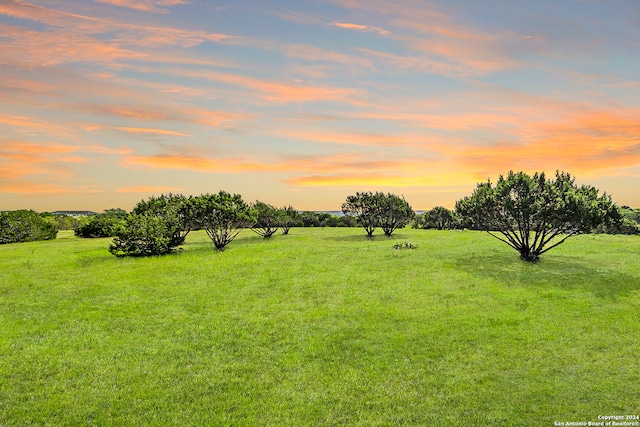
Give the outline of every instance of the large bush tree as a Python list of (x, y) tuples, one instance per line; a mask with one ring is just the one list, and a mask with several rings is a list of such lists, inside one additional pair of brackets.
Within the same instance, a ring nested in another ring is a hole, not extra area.
[(342, 211), (345, 215), (357, 217), (359, 222), (364, 228), (368, 237), (372, 237), (374, 232), (377, 227), (381, 227), (387, 236), (391, 236), (396, 229), (403, 227), (414, 217), (415, 213), (409, 204), (402, 198), (396, 195), (390, 193), (386, 194), (379, 192), (374, 193), (370, 192), (358, 192), (356, 195), (348, 196), (345, 202), (342, 206)]
[(81, 226), (82, 222), (77, 218), (70, 215), (62, 214), (55, 214), (47, 212), (42, 212), (44, 213), (40, 213), (40, 216), (47, 221), (53, 224), (60, 230), (73, 230)]
[(213, 242), (216, 248), (221, 251), (235, 238), (242, 228), (249, 227), (255, 223), (256, 217), (255, 213), (239, 194), (232, 195), (224, 191), (221, 191), (217, 194), (206, 194), (195, 197), (190, 197), (185, 204), (188, 214), (199, 227), (204, 229)]
[(447, 230), (456, 228), (458, 222), (454, 211), (448, 209), (442, 206), (437, 206), (427, 211), (422, 215), (417, 225), (421, 228), (430, 229)]
[(88, 238), (114, 237), (127, 220), (128, 212), (120, 208), (106, 209), (103, 213), (94, 215), (88, 218), (88, 220), (74, 229), (74, 234), (79, 237)]
[(354, 195), (349, 195), (341, 207), (344, 215), (353, 216), (357, 217), (360, 224), (365, 230), (368, 237), (372, 237), (375, 230), (379, 225), (379, 193), (365, 192), (358, 192)]
[(622, 220), (615, 223), (605, 224), (600, 225), (593, 231), (597, 233), (618, 234), (624, 234), (629, 235), (636, 234), (640, 234), (640, 209), (633, 209), (628, 206), (622, 206), (617, 209)]
[(9, 243), (48, 240), (55, 239), (57, 235), (58, 229), (56, 225), (44, 219), (36, 212), (32, 210), (17, 210), (15, 211), (0, 212), (0, 244), (5, 244)]
[(511, 170), (506, 177), (501, 175), (495, 185), (489, 181), (478, 184), (472, 195), (459, 200), (456, 204), (456, 210), (459, 215), (467, 219), (477, 228), (483, 230), (517, 250), (524, 261), (537, 261), (541, 255), (562, 243), (572, 236), (590, 231), (601, 224), (619, 221), (618, 209), (607, 194), (600, 196), (596, 187), (575, 185), (575, 179), (568, 173), (556, 172), (555, 179), (547, 179), (545, 173), (535, 173), (532, 177), (523, 172), (515, 173)]
[(280, 209), (282, 217), (281, 222), (282, 234), (287, 235), (289, 232), (291, 227), (303, 225), (302, 214), (292, 206), (290, 205)]
[(172, 235), (172, 246), (178, 246), (183, 244), (186, 237), (194, 225), (191, 217), (190, 219), (188, 210), (183, 208), (188, 198), (180, 194), (174, 194), (170, 193), (167, 195), (153, 196), (146, 200), (139, 201), (133, 209), (132, 213), (139, 215), (148, 215), (155, 216), (162, 219), (166, 223), (166, 227)]
[(376, 193), (376, 197), (378, 200), (378, 223), (386, 236), (390, 237), (397, 228), (401, 228), (408, 224), (415, 215), (415, 213), (409, 203), (402, 197), (390, 193), (386, 194), (380, 193)]
[(134, 213), (129, 214), (123, 225), (117, 230), (115, 238), (109, 248), (110, 253), (120, 257), (127, 256), (137, 257), (143, 256), (164, 255), (172, 252), (183, 242), (176, 238), (175, 228), (171, 223), (161, 216), (155, 215), (151, 213), (145, 213), (139, 214)]
[(256, 215), (256, 219), (251, 229), (256, 233), (264, 238), (269, 238), (276, 233), (284, 220), (284, 216), (282, 211), (271, 205), (260, 201), (257, 201), (251, 206)]

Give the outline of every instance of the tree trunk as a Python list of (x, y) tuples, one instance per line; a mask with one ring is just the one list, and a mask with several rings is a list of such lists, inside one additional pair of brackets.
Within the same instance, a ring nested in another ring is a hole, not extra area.
[(537, 262), (539, 259), (539, 255), (536, 251), (532, 251), (532, 248), (528, 246), (524, 245), (519, 249), (521, 259), (528, 262)]

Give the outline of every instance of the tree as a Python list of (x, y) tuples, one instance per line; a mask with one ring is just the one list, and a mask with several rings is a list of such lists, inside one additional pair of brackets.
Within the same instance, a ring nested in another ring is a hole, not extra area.
[(17, 210), (15, 211), (0, 212), (0, 244), (46, 240), (56, 239), (58, 229), (56, 225), (44, 219), (36, 212), (32, 210)]
[(206, 194), (195, 197), (189, 197), (184, 206), (187, 213), (199, 227), (205, 230), (217, 249), (221, 251), (235, 238), (242, 228), (250, 226), (254, 224), (256, 219), (255, 213), (243, 199), (240, 195), (236, 194), (232, 195), (224, 191), (221, 191), (217, 194)]
[(621, 221), (611, 224), (602, 224), (593, 231), (597, 233), (618, 234), (623, 234), (627, 235), (640, 234), (640, 210), (635, 210), (627, 206), (618, 207), (618, 209)]
[(176, 238), (175, 231), (175, 226), (167, 219), (149, 212), (139, 214), (135, 213), (129, 214), (123, 225), (117, 230), (116, 235), (109, 249), (111, 253), (119, 257), (129, 256), (136, 257), (143, 256), (164, 255), (172, 252), (183, 242)]
[(251, 229), (256, 233), (264, 238), (269, 238), (274, 234), (275, 234), (283, 221), (284, 217), (282, 211), (267, 203), (256, 201), (251, 208), (255, 211), (256, 216), (256, 220)]
[(304, 227), (320, 227), (320, 222), (318, 218), (318, 214), (316, 212), (310, 211), (305, 211), (300, 214), (300, 219)]
[(456, 203), (456, 210), (459, 215), (469, 220), (473, 225), (517, 250), (524, 261), (537, 261), (541, 255), (562, 243), (572, 236), (590, 231), (601, 224), (619, 222), (619, 215), (617, 207), (608, 195), (599, 196), (596, 188), (589, 186), (577, 186), (573, 177), (568, 173), (556, 172), (555, 179), (547, 179), (544, 173), (535, 173), (532, 177), (523, 172), (515, 173), (511, 170), (506, 178), (501, 175), (494, 187), (490, 180), (484, 183), (479, 183), (471, 196), (463, 198)]
[(293, 206), (289, 205), (280, 209), (282, 215), (281, 226), (282, 230), (282, 234), (287, 235), (289, 231), (292, 226), (298, 226), (303, 224), (302, 220), (302, 216)]
[(401, 228), (408, 224), (411, 219), (416, 215), (409, 203), (402, 197), (389, 193), (385, 195), (382, 193), (376, 193), (376, 198), (378, 198), (378, 223), (386, 236), (390, 237), (397, 228)]
[(370, 192), (357, 192), (356, 195), (348, 196), (346, 200), (342, 205), (342, 211), (344, 215), (356, 216), (366, 232), (369, 238), (373, 237), (373, 233), (378, 225), (379, 221), (378, 220), (378, 202), (379, 198), (377, 195), (381, 193), (374, 194)]
[(342, 210), (345, 215), (356, 216), (363, 227), (364, 227), (368, 237), (371, 238), (376, 227), (381, 227), (386, 236), (391, 236), (396, 229), (403, 227), (414, 217), (415, 213), (405, 199), (390, 193), (386, 194), (379, 192), (374, 193), (370, 192), (358, 193), (354, 196), (348, 196), (345, 202), (342, 206)]
[(73, 230), (76, 228), (81, 226), (82, 224), (80, 220), (70, 215), (62, 214), (55, 214), (47, 212), (42, 212), (44, 213), (40, 213), (40, 216), (47, 221), (57, 226), (57, 230)]
[(125, 210), (118, 208), (113, 209), (106, 209), (103, 214), (92, 215), (85, 223), (80, 225), (74, 229), (74, 234), (79, 237), (88, 238), (112, 237), (116, 235), (119, 230), (124, 224), (129, 214)]
[(165, 221), (168, 229), (172, 235), (172, 246), (178, 246), (183, 244), (187, 235), (193, 226), (193, 220), (189, 217), (188, 210), (182, 208), (188, 198), (180, 194), (174, 194), (170, 193), (166, 195), (163, 194), (157, 197), (153, 196), (146, 200), (140, 201), (133, 209), (132, 213), (139, 215), (150, 215), (158, 217)]
[(439, 205), (430, 210), (426, 211), (422, 216), (419, 226), (426, 229), (435, 229), (442, 230), (453, 229), (457, 226), (457, 222), (455, 212)]

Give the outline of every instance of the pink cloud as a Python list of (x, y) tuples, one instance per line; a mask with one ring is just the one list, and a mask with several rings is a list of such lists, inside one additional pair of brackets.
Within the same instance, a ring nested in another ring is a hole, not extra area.
[(378, 27), (352, 23), (342, 22), (332, 22), (331, 25), (341, 28), (359, 31), (370, 32), (374, 32), (380, 35), (387, 35), (391, 34), (391, 32), (382, 28)]
[(166, 7), (172, 7), (183, 4), (188, 4), (192, 1), (182, 0), (97, 0), (98, 2), (146, 12), (167, 13), (170, 11)]
[(166, 136), (181, 136), (183, 137), (192, 135), (184, 133), (169, 130), (159, 129), (146, 128), (126, 127), (115, 127), (114, 129), (120, 130), (126, 132), (136, 134), (148, 134)]

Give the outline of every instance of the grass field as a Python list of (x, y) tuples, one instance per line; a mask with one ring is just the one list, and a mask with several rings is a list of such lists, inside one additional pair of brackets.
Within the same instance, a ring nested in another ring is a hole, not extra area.
[[(53, 241), (0, 246), (0, 426), (83, 426), (87, 425), (176, 426), (553, 426), (554, 422), (597, 421), (598, 415), (640, 415), (640, 238), (636, 236), (580, 235), (544, 255), (537, 265), (521, 262), (516, 252), (484, 233), (399, 229), (394, 237), (367, 240), (361, 228), (292, 229), (291, 235), (265, 240), (246, 230), (223, 253), (217, 253), (203, 232), (191, 233), (182, 252), (163, 257), (121, 260), (107, 253), (108, 239), (79, 240), (67, 232)], [(413, 243), (417, 249), (393, 250), (393, 243)]]

